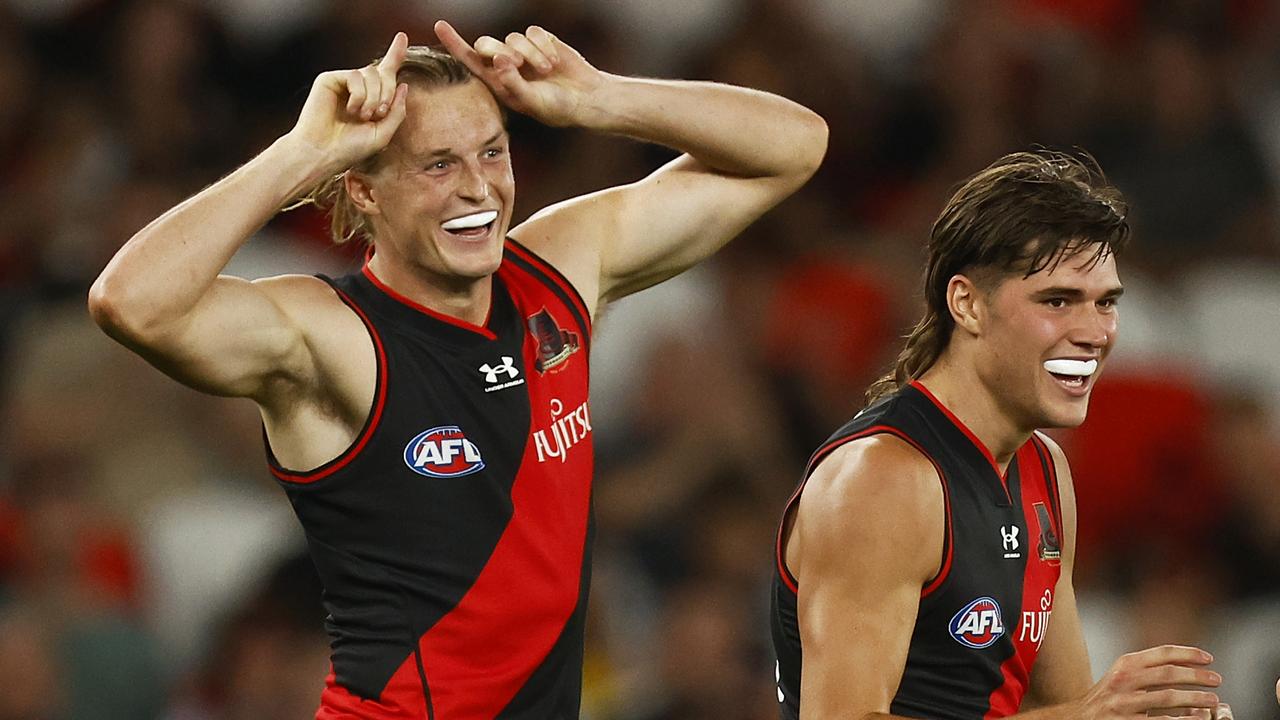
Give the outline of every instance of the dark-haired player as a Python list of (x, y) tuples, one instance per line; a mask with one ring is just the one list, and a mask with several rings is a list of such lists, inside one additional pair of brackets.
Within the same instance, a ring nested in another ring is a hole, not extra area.
[[(326, 72), (317, 77), (294, 128), (252, 161), (146, 226), (117, 254), (90, 291), (90, 310), (106, 331), (176, 379), (206, 392), (251, 398), (262, 411), (272, 468), (299, 516), (323, 584), (333, 651), (319, 718), (577, 718), (579, 708), (591, 531), (592, 426), (586, 398), (591, 320), (604, 303), (667, 279), (709, 255), (808, 179), (825, 154), (826, 124), (811, 111), (771, 94), (716, 84), (632, 79), (603, 73), (541, 27), (468, 44), (445, 22), (435, 28), (449, 53), (411, 47), (399, 33), (382, 61), (358, 70)], [(501, 104), (548, 124), (627, 135), (685, 153), (644, 179), (547, 208), (508, 233), (515, 191)], [(331, 203), (336, 237), (365, 236), (370, 256), (361, 272), (337, 279), (285, 275), (251, 283), (217, 275), (236, 250), (283, 206), (319, 185), (311, 194)]]
[(1009, 717), (1072, 720), (1146, 717), (1149, 712), (1206, 717), (1229, 712), (1212, 691), (1222, 679), (1206, 667), (1212, 658), (1194, 647), (1163, 646), (1124, 656), (1093, 685), (1071, 581), (1075, 547), (1075, 507), (1070, 470), (1059, 448), (1037, 429), (1078, 426), (1085, 418), (1090, 392), (1116, 339), (1121, 288), (1114, 257), (1129, 235), (1123, 199), (1090, 160), (1041, 151), (1008, 155), (971, 178), (951, 198), (933, 227), (925, 282), (926, 314), (910, 336), (894, 372), (871, 389), (868, 406), (816, 452), (784, 516), (776, 551), (772, 628), (778, 659), (778, 694), (783, 718), (868, 720), (893, 717), (962, 720)]

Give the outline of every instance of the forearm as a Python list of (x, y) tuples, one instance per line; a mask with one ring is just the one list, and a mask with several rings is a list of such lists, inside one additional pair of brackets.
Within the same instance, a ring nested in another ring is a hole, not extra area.
[(719, 171), (750, 177), (797, 175), (807, 178), (820, 163), (826, 149), (827, 127), (822, 118), (807, 108), (779, 96), (756, 90), (709, 82), (654, 80), (607, 75), (594, 92), (588, 93), (577, 113), (577, 125), (591, 130), (621, 134), (676, 149)]
[(326, 171), (310, 148), (284, 136), (237, 170), (157, 218), (137, 233), (116, 254), (93, 285), (89, 304), (100, 324), (139, 330), (180, 318), (195, 306), (236, 251), (289, 201), (324, 177)]

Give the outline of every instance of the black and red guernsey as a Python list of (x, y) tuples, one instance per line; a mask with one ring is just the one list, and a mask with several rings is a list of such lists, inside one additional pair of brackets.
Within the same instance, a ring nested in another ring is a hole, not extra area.
[[(814, 468), (836, 448), (859, 438), (888, 433), (910, 444), (934, 464), (944, 491), (946, 518), (941, 571), (921, 588), (918, 613), (901, 680), (889, 711), (898, 716), (939, 720), (975, 720), (1006, 717), (1017, 712), (1028, 687), (1030, 675), (1049, 621), (1059, 574), (1062, 531), (1056, 473), (1051, 456), (1042, 439), (1035, 435), (1019, 449), (1002, 477), (989, 450), (944, 406), (917, 382), (864, 411), (834, 434), (810, 459), (804, 478), (785, 509), (790, 514)], [(797, 720), (802, 699), (802, 649), (797, 611), (798, 582), (785, 566), (781, 529), (776, 543), (771, 603), (771, 631), (777, 656), (778, 694), (782, 719)]]
[(591, 497), (593, 450), (588, 398), (589, 313), (578, 294), (559, 272), (527, 249), (510, 240), (494, 280), (490, 315), (480, 327), (422, 308), (383, 284), (369, 269), (337, 279), (324, 278), (365, 323), (377, 356), (377, 386), (369, 420), (351, 447), (338, 458), (306, 473), (283, 469), (267, 449), (273, 474), (280, 480), (300, 520), (323, 585), (333, 659), (316, 718), (464, 720), (578, 718), (592, 524)]

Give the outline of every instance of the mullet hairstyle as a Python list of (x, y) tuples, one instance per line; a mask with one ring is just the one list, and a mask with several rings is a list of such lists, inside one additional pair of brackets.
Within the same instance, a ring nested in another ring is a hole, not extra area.
[[(312, 204), (328, 215), (330, 220), (330, 237), (335, 244), (344, 244), (354, 239), (371, 244), (374, 230), (367, 216), (360, 212), (348, 194), (344, 182), (346, 173), (352, 170), (363, 173), (373, 172), (381, 153), (376, 153), (348, 169), (327, 178), (286, 209), (290, 210), (306, 204)], [(410, 46), (396, 77), (397, 82), (431, 89), (465, 84), (474, 76), (465, 65), (443, 50), (425, 46)], [(375, 58), (370, 65), (378, 64), (382, 58)]]
[(873, 404), (923, 375), (940, 357), (950, 341), (955, 324), (947, 303), (947, 288), (952, 277), (963, 273), (983, 285), (1018, 273), (1024, 278), (1046, 269), (1052, 272), (1064, 258), (1091, 251), (1090, 267), (1104, 260), (1110, 253), (1122, 250), (1128, 239), (1127, 204), (1119, 190), (1109, 184), (1095, 158), (1082, 151), (1076, 154), (1037, 149), (1006, 155), (964, 182), (948, 201), (931, 230), (924, 281), (925, 313), (909, 335), (892, 371), (872, 384), (866, 394), (866, 405)]

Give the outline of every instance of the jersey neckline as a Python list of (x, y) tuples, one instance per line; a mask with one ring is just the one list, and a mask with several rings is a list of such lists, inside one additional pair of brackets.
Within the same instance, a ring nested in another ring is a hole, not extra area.
[(1005, 471), (1001, 471), (991, 451), (972, 430), (926, 387), (919, 380), (913, 380), (908, 384), (931, 402), (930, 403), (942, 413), (948, 421), (964, 435), (974, 449), (978, 451), (985, 460), (1000, 484), (1006, 499), (1012, 504), (1012, 498), (1009, 486), (1009, 479), (1018, 461), (1016, 452)]
[(366, 252), (365, 259), (360, 275), (366, 280), (380, 293), (399, 305), (436, 322), (464, 331), (470, 335), (479, 336), (487, 340), (494, 340), (498, 337), (491, 328), (496, 300), (495, 296), (500, 290), (501, 284), (495, 280), (497, 273), (490, 274), (491, 290), (489, 306), (483, 325), (477, 325), (425, 306), (403, 295), (378, 278), (369, 265), (374, 250), (371, 246)]

